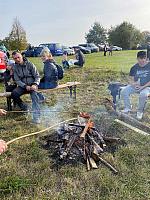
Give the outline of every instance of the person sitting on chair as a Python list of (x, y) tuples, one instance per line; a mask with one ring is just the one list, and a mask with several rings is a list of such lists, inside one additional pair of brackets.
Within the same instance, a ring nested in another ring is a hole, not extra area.
[(121, 94), (122, 97), (124, 101), (124, 105), (125, 107), (123, 111), (125, 113), (127, 113), (131, 111), (132, 107), (130, 103), (130, 99), (129, 98), (131, 94), (138, 93), (139, 95), (139, 100), (137, 114), (137, 119), (142, 119), (145, 106), (147, 100), (149, 95), (150, 95), (150, 62), (147, 61), (146, 52), (144, 51), (139, 51), (137, 54), (137, 59), (138, 63), (133, 66), (130, 71), (130, 75), (129, 73), (131, 79), (130, 83), (126, 87), (122, 89)]

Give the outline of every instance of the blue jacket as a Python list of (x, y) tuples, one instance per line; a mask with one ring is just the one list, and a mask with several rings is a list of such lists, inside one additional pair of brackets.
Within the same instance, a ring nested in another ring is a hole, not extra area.
[(50, 60), (46, 60), (44, 63), (44, 67), (43, 72), (44, 75), (40, 82), (39, 88), (44, 88), (46, 89), (56, 87), (58, 83), (58, 73), (56, 65), (55, 67), (55, 63), (54, 61), (49, 59)]

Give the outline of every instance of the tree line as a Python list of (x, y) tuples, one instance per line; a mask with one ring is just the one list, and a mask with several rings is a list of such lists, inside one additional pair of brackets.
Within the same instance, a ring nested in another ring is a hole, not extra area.
[(133, 24), (130, 23), (125, 21), (118, 25), (114, 26), (113, 26), (109, 29), (108, 30), (103, 27), (99, 22), (95, 22), (89, 30), (89, 32), (85, 34), (85, 38), (88, 43), (94, 43), (97, 45), (108, 43), (111, 45), (116, 45), (121, 47), (124, 49), (137, 49), (138, 45), (139, 46), (142, 48), (146, 48), (147, 45), (150, 41), (150, 32), (148, 31), (144, 31), (142, 32), (136, 28)]
[(16, 17), (13, 22), (11, 31), (10, 32), (7, 37), (6, 37), (2, 40), (0, 40), (0, 45), (3, 44), (5, 45), (7, 49), (12, 50), (22, 50), (26, 49), (28, 45), (26, 36), (26, 32), (19, 21), (17, 17)]
[[(105, 29), (99, 22), (95, 22), (91, 27), (88, 32), (88, 33), (85, 34), (85, 38), (88, 43), (94, 43), (97, 45), (108, 43), (111, 45), (116, 45), (121, 47), (124, 49), (137, 49), (138, 46), (141, 46), (141, 48), (146, 48), (147, 44), (150, 43), (150, 32), (148, 31), (144, 31), (142, 32), (136, 28), (133, 24), (130, 23), (125, 21), (118, 25), (110, 27), (110, 29)], [(12, 50), (22, 50), (26, 49), (29, 45), (27, 41), (26, 34), (26, 32), (19, 21), (16, 16), (13, 22), (11, 31), (10, 32), (7, 37), (6, 37), (2, 40), (0, 40), (0, 45), (3, 44), (5, 45), (7, 49)]]

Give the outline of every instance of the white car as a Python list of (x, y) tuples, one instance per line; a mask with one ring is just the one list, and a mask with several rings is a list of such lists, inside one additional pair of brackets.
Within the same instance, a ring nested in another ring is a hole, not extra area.
[(114, 51), (122, 51), (122, 48), (117, 46), (113, 46), (112, 49)]
[(66, 46), (62, 46), (63, 52), (67, 52), (67, 55), (74, 55), (75, 53), (74, 49), (70, 48)]

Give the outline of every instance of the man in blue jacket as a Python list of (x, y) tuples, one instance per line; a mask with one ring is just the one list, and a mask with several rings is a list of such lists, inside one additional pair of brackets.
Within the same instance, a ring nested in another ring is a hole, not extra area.
[(26, 111), (27, 109), (28, 111), (27, 105), (21, 100), (20, 96), (28, 92), (30, 94), (32, 101), (33, 120), (34, 123), (40, 123), (40, 109), (38, 93), (37, 94), (38, 86), (40, 81), (40, 77), (38, 72), (34, 64), (33, 64), (26, 59), (24, 59), (21, 53), (17, 51), (12, 52), (12, 56), (15, 62), (14, 69), (14, 78), (17, 84), (16, 90), (15, 88), (10, 96), (15, 100), (22, 110)]

